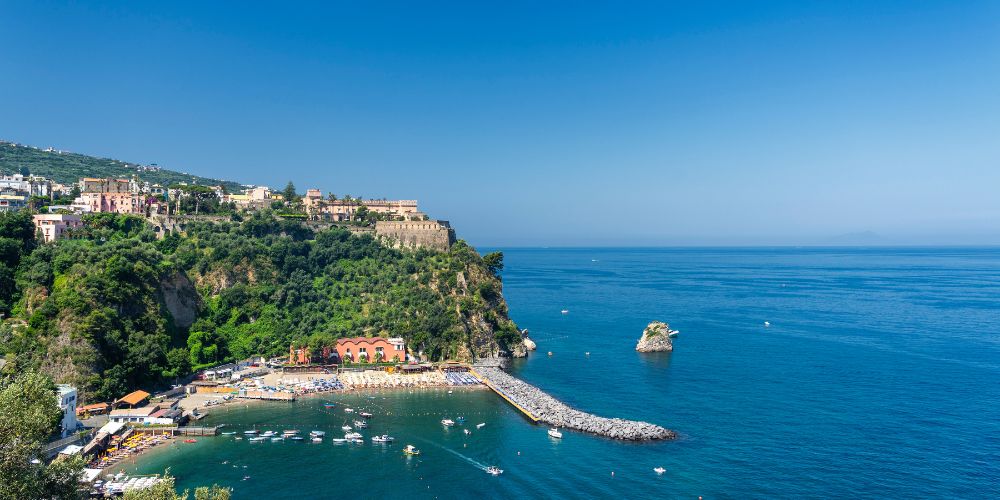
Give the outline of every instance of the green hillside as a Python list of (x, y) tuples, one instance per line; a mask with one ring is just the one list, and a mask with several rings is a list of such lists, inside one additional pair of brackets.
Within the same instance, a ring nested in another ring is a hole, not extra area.
[(24, 166), (33, 174), (49, 178), (64, 184), (75, 182), (82, 177), (106, 177), (129, 178), (137, 172), (142, 180), (167, 186), (183, 182), (205, 185), (223, 185), (228, 192), (239, 192), (243, 189), (239, 183), (191, 175), (164, 169), (153, 171), (138, 171), (138, 164), (105, 158), (99, 158), (80, 154), (54, 151), (50, 152), (30, 146), (21, 145), (0, 141), (0, 173), (5, 174), (18, 173)]

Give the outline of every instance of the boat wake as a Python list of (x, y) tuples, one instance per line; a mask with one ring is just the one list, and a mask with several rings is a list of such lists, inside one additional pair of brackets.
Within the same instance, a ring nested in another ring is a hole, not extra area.
[(424, 439), (417, 439), (430, 445), (448, 452), (458, 457), (464, 461), (475, 467), (485, 471), (488, 467), (488, 466), (458, 452), (440, 445), (432, 441)]

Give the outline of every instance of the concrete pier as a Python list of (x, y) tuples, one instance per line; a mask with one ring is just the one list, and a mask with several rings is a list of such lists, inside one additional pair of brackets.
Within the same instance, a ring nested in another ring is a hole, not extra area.
[(558, 427), (563, 427), (616, 439), (636, 441), (671, 439), (676, 438), (676, 432), (650, 423), (616, 418), (605, 418), (586, 413), (569, 407), (537, 388), (510, 375), (496, 367), (476, 366), (476, 373), (492, 388), (515, 406), (534, 420)]

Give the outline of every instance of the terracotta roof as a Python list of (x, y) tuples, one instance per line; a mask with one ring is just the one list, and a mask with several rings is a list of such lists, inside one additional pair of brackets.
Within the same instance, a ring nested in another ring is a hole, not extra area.
[(150, 393), (141, 390), (137, 390), (117, 400), (116, 403), (124, 403), (132, 405), (138, 404), (150, 397)]

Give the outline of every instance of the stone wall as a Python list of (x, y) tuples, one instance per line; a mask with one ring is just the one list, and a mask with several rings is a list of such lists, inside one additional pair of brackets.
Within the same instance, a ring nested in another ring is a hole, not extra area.
[(377, 221), (375, 230), (376, 235), (394, 248), (429, 248), (441, 251), (447, 251), (456, 240), (454, 231), (447, 221)]

